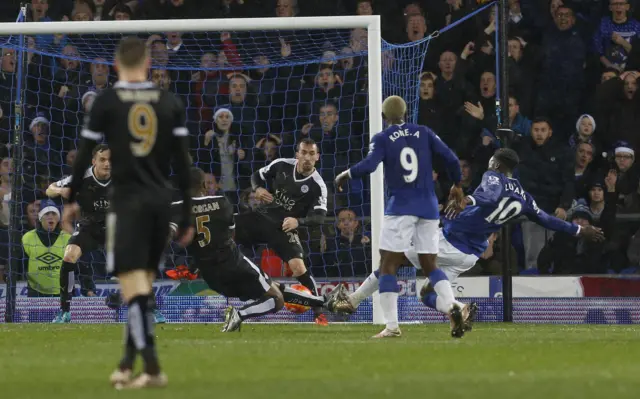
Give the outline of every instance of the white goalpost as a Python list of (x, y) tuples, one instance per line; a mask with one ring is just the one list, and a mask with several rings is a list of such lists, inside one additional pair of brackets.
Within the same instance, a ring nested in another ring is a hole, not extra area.
[[(20, 35), (31, 36), (67, 34), (71, 35), (157, 33), (162, 32), (187, 32), (191, 33), (241, 31), (279, 31), (345, 29), (365, 28), (368, 35), (368, 48), (366, 57), (368, 66), (367, 82), (368, 94), (368, 125), (369, 135), (375, 135), (383, 129), (381, 105), (383, 98), (382, 76), (383, 70), (381, 27), (379, 16), (349, 16), (345, 17), (304, 17), (282, 18), (232, 19), (161, 20), (65, 22), (36, 22), (0, 23), (0, 36), (16, 36)], [(380, 260), (379, 251), (379, 238), (384, 212), (384, 187), (382, 165), (370, 176), (371, 241), (373, 271), (378, 269)], [(384, 324), (377, 291), (373, 299), (373, 324)], [(333, 185), (328, 180), (326, 185)]]

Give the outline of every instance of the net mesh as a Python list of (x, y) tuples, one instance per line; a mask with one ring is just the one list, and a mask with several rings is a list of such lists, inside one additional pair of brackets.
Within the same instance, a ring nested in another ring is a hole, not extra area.
[[(328, 220), (321, 228), (301, 229), (301, 238), (308, 255), (307, 262), (316, 278), (362, 278), (371, 272), (370, 225), (370, 195), (368, 179), (351, 182), (349, 189), (341, 193), (334, 192), (332, 182), (336, 174), (359, 161), (366, 153), (369, 132), (367, 54), (367, 32), (363, 29), (348, 30), (213, 32), (195, 34), (168, 32), (138, 34), (149, 43), (153, 64), (148, 78), (181, 97), (187, 108), (187, 126), (190, 132), (190, 151), (195, 164), (206, 172), (209, 194), (225, 194), (243, 212), (256, 205), (250, 190), (250, 174), (276, 157), (294, 157), (296, 142), (309, 136), (319, 143), (321, 156), (317, 167), (328, 188)], [(3, 53), (0, 80), (0, 105), (4, 114), (0, 121), (0, 152), (4, 192), (2, 253), (7, 265), (20, 253), (21, 257), (10, 270), (19, 282), (18, 297), (53, 294), (58, 290), (55, 267), (62, 263), (59, 257), (48, 257), (47, 262), (39, 260), (41, 271), (33, 271), (22, 247), (21, 236), (37, 227), (38, 211), (42, 207), (47, 186), (70, 173), (84, 116), (95, 94), (114, 83), (113, 52), (122, 35), (115, 33), (107, 35), (46, 35), (0, 38)], [(419, 78), (428, 41), (399, 46), (382, 43), (383, 95), (399, 94), (408, 101), (410, 120), (416, 120)], [(78, 265), (78, 294), (94, 293), (103, 296), (116, 287), (101, 285), (111, 277), (106, 274), (104, 253), (100, 250), (84, 254)], [(286, 264), (264, 245), (243, 249), (270, 275), (276, 278), (292, 276)], [(21, 160), (22, 188), (12, 197), (20, 202), (11, 216), (11, 157)], [(172, 247), (168, 252), (165, 270), (186, 263), (184, 253)], [(49, 288), (39, 293), (28, 288), (28, 277), (40, 281)], [(15, 131), (18, 98), (22, 101), (21, 113), (24, 118), (22, 131)], [(10, 216), (20, 221), (12, 241), (7, 228)], [(22, 134), (21, 147), (15, 147), (13, 133)], [(222, 117), (227, 111), (232, 117), (232, 125), (226, 126)], [(11, 241), (19, 249), (15, 252), (6, 244)], [(353, 240), (343, 238), (352, 234)]]

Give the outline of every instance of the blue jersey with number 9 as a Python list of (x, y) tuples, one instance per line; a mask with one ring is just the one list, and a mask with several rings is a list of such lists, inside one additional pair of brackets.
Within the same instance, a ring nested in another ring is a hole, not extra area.
[(383, 162), (387, 202), (385, 215), (409, 215), (436, 221), (439, 217), (438, 202), (434, 189), (432, 160), (436, 154), (441, 156), (444, 160), (451, 180), (457, 184), (460, 180), (461, 174), (459, 161), (455, 154), (448, 148), (432, 130), (424, 126), (407, 123), (399, 125), (393, 125), (372, 137), (368, 156), (362, 161), (349, 169), (352, 178), (358, 178), (375, 171), (379, 163)]
[(563, 232), (575, 235), (579, 229), (577, 225), (569, 223), (549, 215), (540, 209), (531, 195), (524, 190), (518, 180), (494, 171), (486, 171), (483, 176), (481, 184), (469, 198), (472, 204), (464, 209), (456, 219), (444, 221), (443, 235), (455, 247), (463, 253), (479, 256), (485, 251), (488, 245), (487, 240), (492, 233), (498, 232), (505, 223), (514, 218), (522, 215), (534, 222), (550, 230)]

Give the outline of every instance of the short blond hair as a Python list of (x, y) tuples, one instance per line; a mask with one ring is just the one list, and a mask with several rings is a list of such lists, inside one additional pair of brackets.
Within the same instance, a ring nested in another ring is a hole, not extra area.
[(407, 106), (405, 101), (399, 96), (393, 96), (389, 97), (385, 99), (382, 105), (382, 111), (386, 119), (393, 120), (399, 120), (404, 119), (407, 110)]

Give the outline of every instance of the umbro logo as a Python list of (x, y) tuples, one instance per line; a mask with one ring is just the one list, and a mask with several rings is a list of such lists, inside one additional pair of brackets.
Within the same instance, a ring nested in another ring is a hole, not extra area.
[(59, 256), (53, 253), (49, 252), (46, 253), (41, 255), (36, 258), (39, 261), (45, 264), (50, 265), (61, 262), (62, 258)]

